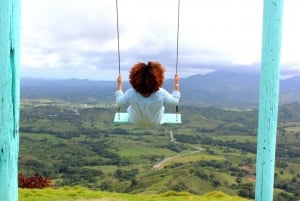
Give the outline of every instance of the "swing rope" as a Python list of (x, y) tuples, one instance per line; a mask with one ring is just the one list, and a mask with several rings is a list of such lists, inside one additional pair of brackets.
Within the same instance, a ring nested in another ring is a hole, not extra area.
[[(117, 26), (117, 36), (118, 54), (118, 66), (119, 76), (121, 75), (120, 52), (120, 42), (119, 25), (119, 13), (118, 4), (118, 0), (116, 0), (116, 8)], [(178, 64), (179, 46), (179, 36), (180, 18), (180, 0), (178, 0), (178, 5), (177, 22), (177, 36), (176, 53), (176, 60), (175, 75), (177, 75), (178, 69)], [(176, 122), (178, 119), (179, 108), (178, 105), (176, 105)], [(119, 106), (117, 110), (118, 112), (118, 120), (120, 120), (120, 108)]]
[[(178, 69), (178, 63), (179, 47), (179, 36), (180, 20), (180, 0), (178, 0), (178, 5), (177, 20), (177, 40), (176, 55), (176, 71), (175, 69), (176, 74), (174, 75), (177, 75)], [(180, 106), (176, 105), (176, 114), (180, 113), (179, 112), (179, 107)], [(176, 117), (177, 119), (177, 114)]]
[(180, 20), (180, 0), (178, 0), (178, 6), (177, 19), (178, 17), (177, 22), (177, 41), (176, 56), (176, 74), (177, 76), (178, 68), (178, 63), (179, 47), (179, 36)]
[(119, 69), (118, 69), (119, 71), (119, 75), (121, 75), (121, 71), (120, 58), (120, 44), (119, 37), (120, 39), (119, 34), (119, 17), (118, 4), (118, 0), (116, 0), (116, 8), (117, 24), (117, 36), (118, 52), (118, 65)]
[[(121, 71), (120, 56), (120, 42), (119, 25), (119, 13), (118, 4), (118, 0), (116, 0), (116, 8), (117, 26), (117, 37), (118, 55), (118, 69), (119, 75), (121, 75)], [(178, 0), (178, 4), (177, 21), (177, 35), (176, 52), (176, 63), (175, 72), (177, 75), (178, 69), (178, 64), (179, 46), (179, 37), (180, 19), (180, 0)]]
[[(117, 37), (118, 53), (118, 68), (119, 76), (121, 75), (121, 71), (120, 58), (120, 41), (119, 37), (120, 39), (119, 34), (119, 17), (118, 4), (118, 0), (116, 0), (116, 8), (117, 24)], [(118, 120), (120, 120), (120, 117), (121, 107), (119, 107), (117, 108), (118, 116)]]

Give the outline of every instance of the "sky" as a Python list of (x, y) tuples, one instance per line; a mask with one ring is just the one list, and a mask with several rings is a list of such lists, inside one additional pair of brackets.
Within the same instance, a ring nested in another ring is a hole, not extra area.
[[(116, 4), (116, 0), (22, 0), (21, 65), (21, 77), (60, 79), (71, 78), (99, 80), (116, 80), (119, 73)], [(180, 13), (178, 64), (178, 74), (182, 77), (186, 77), (196, 74), (203, 74), (222, 69), (247, 69), (259, 71), (260, 67), (262, 31), (263, 5), (263, 0), (181, 0)], [(121, 73), (125, 81), (128, 77), (128, 72), (133, 65), (138, 62), (159, 61), (166, 69), (166, 78), (171, 78), (175, 75), (176, 57), (178, 0), (118, 0), (119, 13), (120, 55)], [(300, 0), (285, 0), (284, 5), (281, 56), (281, 74), (282, 78), (300, 75), (300, 20)]]

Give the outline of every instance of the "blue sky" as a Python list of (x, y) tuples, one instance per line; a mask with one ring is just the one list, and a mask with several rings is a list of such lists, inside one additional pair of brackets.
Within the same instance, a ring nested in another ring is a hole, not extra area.
[[(72, 78), (102, 80), (115, 80), (118, 74), (117, 37), (116, 20), (116, 9), (115, 0), (22, 0), (22, 28), (21, 77), (59, 78)], [(224, 68), (228, 69), (243, 68), (259, 70), (261, 51), (261, 43), (263, 0), (181, 0), (179, 50), (179, 67), (178, 72), (182, 78), (195, 74), (201, 74)], [(173, 77), (175, 70), (177, 22), (177, 0), (119, 0), (119, 13), (121, 64), (122, 74), (125, 80), (128, 76), (128, 72), (131, 66), (140, 61), (146, 62), (150, 60), (160, 61), (167, 70), (166, 77)], [(284, 8), (281, 68), (282, 77), (300, 75), (300, 58), (299, 54), (300, 40), (300, 15), (298, 11), (300, 7), (300, 0), (286, 0), (284, 4)]]

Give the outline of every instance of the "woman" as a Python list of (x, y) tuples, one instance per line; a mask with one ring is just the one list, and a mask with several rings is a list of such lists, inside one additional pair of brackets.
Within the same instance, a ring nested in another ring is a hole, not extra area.
[(172, 104), (173, 105), (177, 105), (179, 101), (180, 97), (179, 86), (179, 76), (175, 74), (174, 89), (171, 94), (161, 87), (164, 81), (164, 74), (165, 70), (162, 65), (158, 62), (149, 61), (147, 64), (141, 62), (134, 65), (131, 70), (129, 77), (132, 88), (128, 89), (124, 94), (122, 88), (122, 78), (119, 74), (117, 81), (117, 91), (115, 92), (116, 102), (118, 106), (127, 105), (129, 104), (127, 111), (129, 115), (129, 122), (143, 126), (150, 126), (162, 124), (164, 123), (163, 115), (164, 111), (164, 103)]

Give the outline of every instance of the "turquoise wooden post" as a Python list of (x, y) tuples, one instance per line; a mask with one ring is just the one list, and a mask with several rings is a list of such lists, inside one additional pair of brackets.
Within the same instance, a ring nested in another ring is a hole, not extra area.
[(0, 0), (0, 201), (18, 201), (18, 163), (19, 141), (19, 135), (18, 131), (19, 127), (19, 106), (20, 102), (19, 97), (19, 93), (20, 89), (19, 84), (20, 49), (20, 0)]
[(276, 137), (277, 123), (278, 111), (279, 89), (279, 78), (280, 72), (279, 68), (280, 64), (281, 37), (282, 29), (282, 20), (283, 0), (264, 0), (263, 30), (262, 47), (261, 69), (260, 88), (259, 111), (258, 133), (257, 146), (256, 175), (256, 186), (255, 201), (272, 201), (273, 199), (274, 176)]

